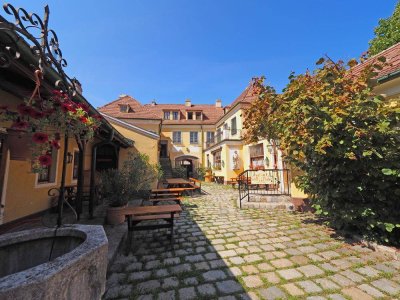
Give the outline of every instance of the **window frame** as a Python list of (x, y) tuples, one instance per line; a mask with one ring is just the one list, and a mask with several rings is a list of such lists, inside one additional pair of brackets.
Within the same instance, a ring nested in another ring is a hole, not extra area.
[(222, 154), (222, 150), (220, 150), (213, 153), (213, 168), (216, 170), (221, 170), (222, 165), (222, 161), (221, 156)]
[(236, 135), (238, 131), (237, 126), (237, 118), (235, 117), (234, 116), (231, 120), (231, 134), (232, 136)]
[[(164, 117), (163, 115), (164, 120), (170, 120), (171, 112), (169, 111), (164, 111)], [(166, 117), (167, 116), (169, 117)]]
[[(198, 139), (199, 141), (198, 136), (198, 131), (190, 131), (190, 144), (195, 145), (196, 145), (199, 143)], [(193, 138), (192, 136), (193, 134)]]
[(35, 187), (36, 188), (55, 186), (57, 185), (58, 170), (59, 154), (59, 150), (52, 147), (51, 152), (52, 160), (52, 164), (47, 168), (48, 172), (47, 180), (42, 180), (39, 178), (39, 174), (36, 174)]
[[(182, 144), (182, 132), (180, 131), (173, 131), (172, 138), (173, 143), (176, 144)], [(176, 139), (176, 135), (180, 136), (179, 137), (179, 139)]]
[[(173, 111), (172, 114), (172, 119), (175, 120), (179, 120), (180, 119), (179, 116), (179, 111)], [(176, 115), (176, 119), (175, 117)]]

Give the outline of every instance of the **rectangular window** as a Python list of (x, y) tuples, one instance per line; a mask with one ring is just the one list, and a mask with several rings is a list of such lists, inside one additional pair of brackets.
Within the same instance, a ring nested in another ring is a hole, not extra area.
[(198, 132), (190, 132), (190, 144), (198, 144)]
[(213, 132), (207, 132), (206, 137), (206, 142), (209, 143), (213, 143), (214, 141), (215, 133)]
[(249, 151), (250, 149), (250, 163), (251, 169), (263, 169), (264, 167), (264, 150), (262, 142), (261, 144), (259, 144), (254, 146), (250, 146)]
[(173, 114), (173, 120), (179, 120), (179, 112), (177, 111), (175, 111), (171, 114)]
[(181, 144), (181, 132), (179, 131), (175, 131), (177, 132), (173, 132), (173, 143), (177, 144)]
[(164, 114), (164, 118), (165, 120), (169, 120), (170, 118), (170, 112), (169, 111), (165, 111)]
[(43, 170), (43, 171), (38, 174), (38, 183), (54, 183), (56, 179), (57, 162), (57, 158), (58, 152), (57, 150), (52, 149), (50, 154), (52, 159), (52, 161), (51, 165), (44, 169)]
[(201, 120), (202, 118), (202, 113), (200, 112), (196, 112), (196, 120)]
[(222, 140), (222, 131), (220, 127), (217, 131), (216, 138), (218, 143), (219, 142)]
[(73, 166), (73, 180), (77, 180), (78, 176), (78, 172), (79, 158), (79, 151), (74, 151)]
[(221, 152), (223, 151), (218, 151), (214, 153), (213, 152), (213, 157), (214, 163), (213, 161), (214, 169), (219, 170), (221, 170)]
[(236, 135), (237, 133), (237, 126), (236, 117), (235, 117), (231, 119), (231, 135)]
[(187, 119), (189, 120), (193, 120), (193, 112), (187, 112)]

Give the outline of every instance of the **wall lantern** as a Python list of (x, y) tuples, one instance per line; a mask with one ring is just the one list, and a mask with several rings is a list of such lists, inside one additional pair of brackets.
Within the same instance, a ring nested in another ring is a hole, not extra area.
[(72, 163), (73, 159), (73, 154), (70, 152), (68, 152), (67, 155), (67, 163), (70, 164)]

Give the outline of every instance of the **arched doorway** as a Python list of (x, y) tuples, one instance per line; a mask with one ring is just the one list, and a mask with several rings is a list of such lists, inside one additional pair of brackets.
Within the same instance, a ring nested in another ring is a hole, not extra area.
[(195, 156), (185, 155), (184, 155), (176, 158), (175, 159), (175, 166), (180, 166), (185, 168), (186, 170), (186, 176), (187, 178), (191, 177), (195, 177), (195, 172), (199, 162), (199, 158)]

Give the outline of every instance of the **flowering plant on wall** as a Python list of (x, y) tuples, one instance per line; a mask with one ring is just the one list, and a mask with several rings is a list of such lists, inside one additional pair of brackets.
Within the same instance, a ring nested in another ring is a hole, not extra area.
[(100, 124), (101, 116), (91, 116), (89, 113), (89, 108), (86, 104), (76, 103), (70, 99), (66, 93), (55, 90), (50, 98), (44, 99), (40, 97), (32, 98), (17, 106), (17, 110), (11, 110), (6, 107), (0, 107), (0, 120), (4, 120), (11, 121), (11, 128), (22, 135), (27, 134), (31, 135), (32, 163), (32, 170), (37, 173), (46, 168), (52, 164), (52, 151), (60, 149), (60, 144), (61, 136), (65, 133), (83, 140), (91, 140)]

